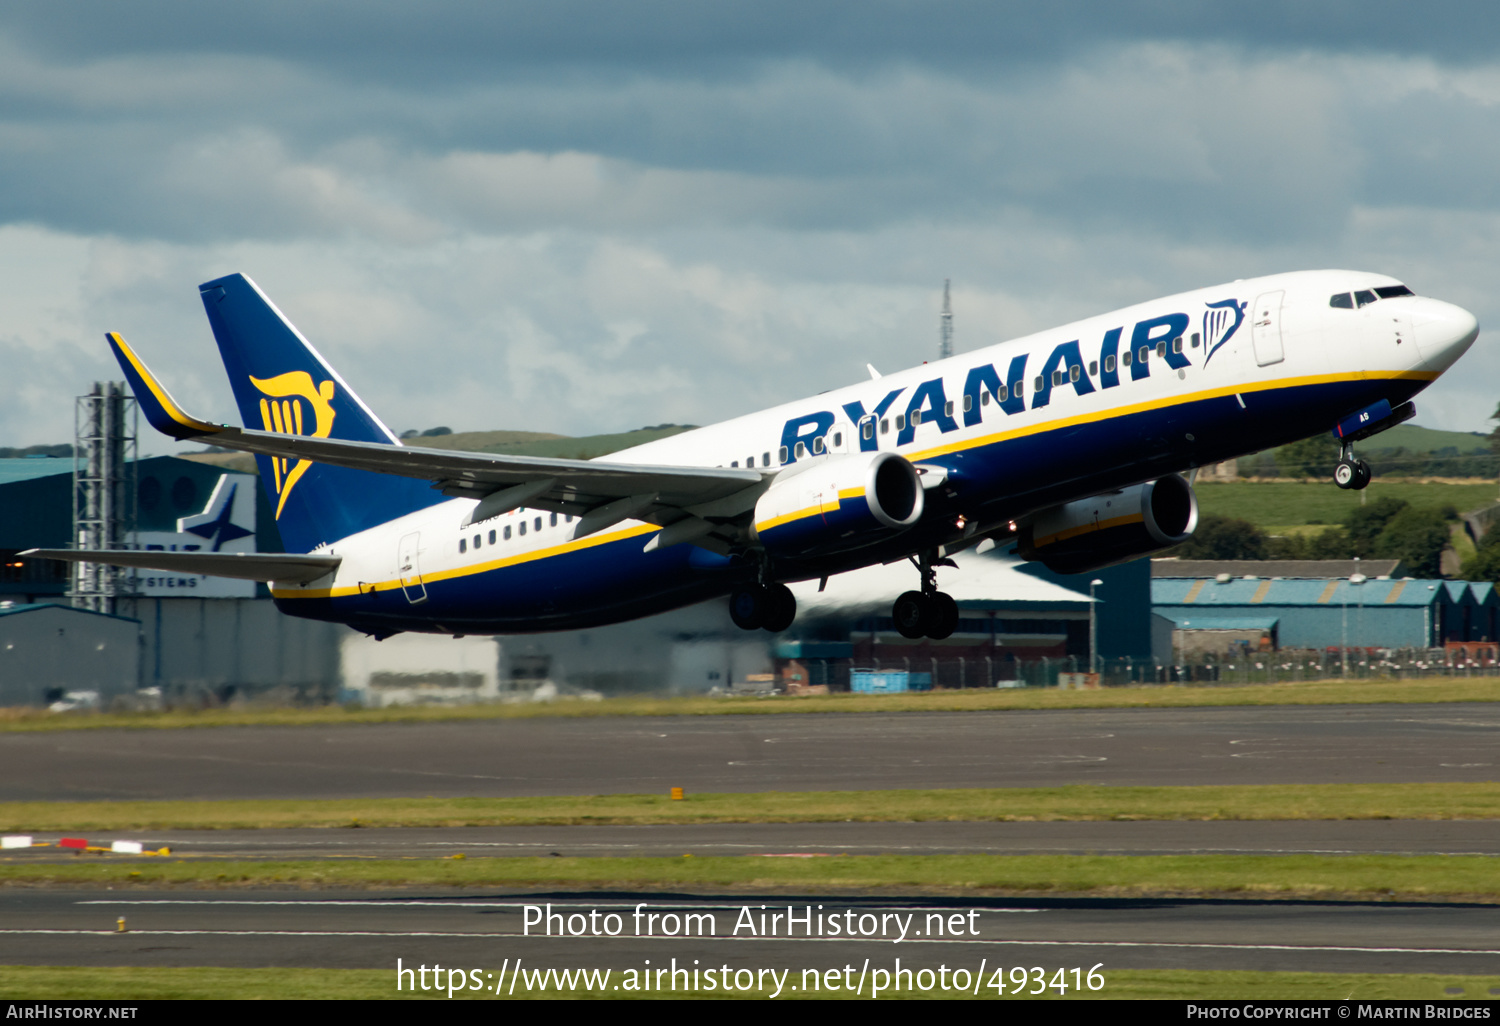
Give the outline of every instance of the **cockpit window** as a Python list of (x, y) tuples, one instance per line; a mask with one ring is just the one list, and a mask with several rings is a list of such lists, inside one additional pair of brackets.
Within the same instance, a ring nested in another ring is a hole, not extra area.
[(1374, 290), (1379, 298), (1384, 299), (1394, 298), (1400, 296), (1411, 296), (1415, 294), (1410, 288), (1404, 285), (1395, 285), (1391, 286), (1378, 287)]
[(1329, 303), (1330, 307), (1344, 309), (1353, 309), (1352, 296), (1348, 293), (1340, 293), (1332, 296)]
[(1362, 290), (1354, 292), (1354, 298), (1358, 307), (1362, 307), (1376, 302), (1376, 297), (1373, 291), (1367, 290)]

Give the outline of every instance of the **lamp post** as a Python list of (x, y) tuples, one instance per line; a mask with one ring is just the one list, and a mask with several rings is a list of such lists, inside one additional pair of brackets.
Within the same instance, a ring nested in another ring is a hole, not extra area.
[(1097, 620), (1095, 607), (1096, 605), (1094, 591), (1096, 587), (1105, 584), (1102, 580), (1097, 578), (1090, 581), (1089, 591), (1090, 603), (1089, 607), (1090, 673), (1098, 674), (1097, 636), (1096, 632)]

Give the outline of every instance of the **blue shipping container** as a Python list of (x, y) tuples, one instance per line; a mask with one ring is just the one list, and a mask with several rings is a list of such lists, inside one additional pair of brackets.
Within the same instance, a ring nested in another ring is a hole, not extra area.
[[(913, 676), (903, 671), (880, 671), (856, 670), (851, 672), (851, 690), (855, 692), (868, 693), (891, 693), (908, 691), (909, 678)], [(927, 687), (930, 689), (930, 678)]]

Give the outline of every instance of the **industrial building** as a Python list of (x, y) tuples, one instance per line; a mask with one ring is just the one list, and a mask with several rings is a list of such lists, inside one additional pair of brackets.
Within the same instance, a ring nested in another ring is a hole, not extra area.
[(1446, 641), (1494, 641), (1493, 586), (1457, 582), (1353, 576), (1321, 579), (1248, 576), (1232, 577), (1225, 573), (1212, 577), (1154, 577), (1151, 598), (1156, 611), (1174, 623), (1174, 647), (1180, 651), (1223, 652), (1237, 644), (1263, 650), (1340, 648), (1421, 649), (1442, 647)]

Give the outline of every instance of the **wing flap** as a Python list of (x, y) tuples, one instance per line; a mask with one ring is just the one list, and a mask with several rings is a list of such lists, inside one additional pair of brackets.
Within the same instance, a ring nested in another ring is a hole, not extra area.
[(333, 573), (343, 557), (299, 554), (172, 552), (153, 550), (101, 550), (29, 549), (18, 554), (23, 558), (48, 559), (79, 563), (94, 563), (174, 573), (190, 573), (257, 581), (305, 584)]

